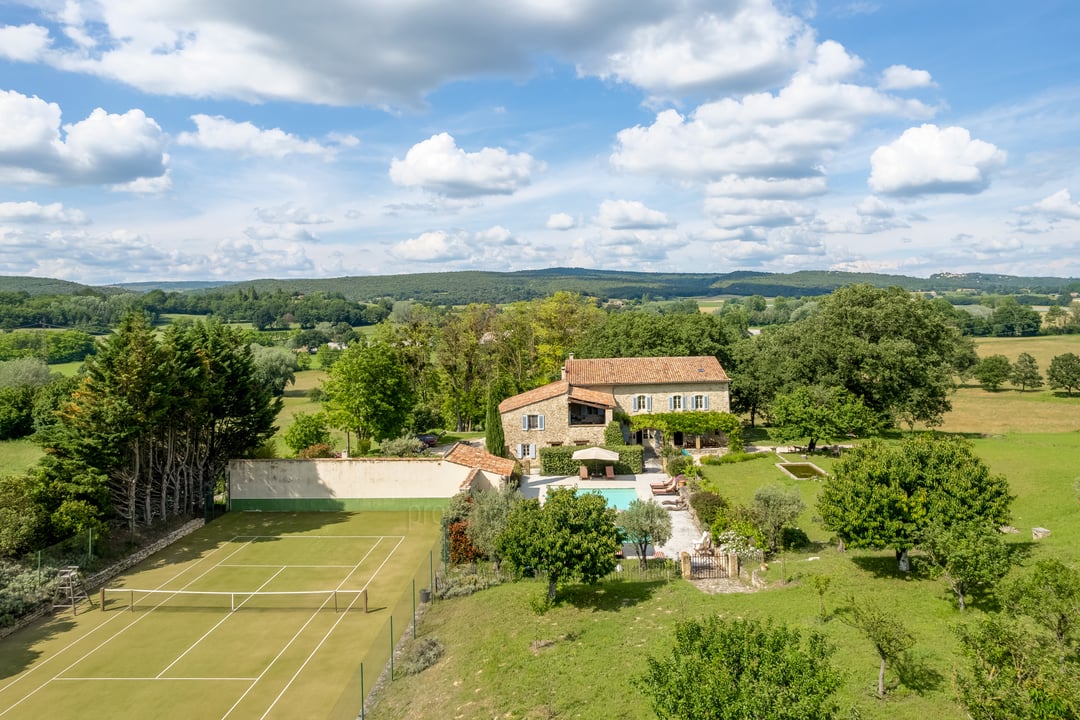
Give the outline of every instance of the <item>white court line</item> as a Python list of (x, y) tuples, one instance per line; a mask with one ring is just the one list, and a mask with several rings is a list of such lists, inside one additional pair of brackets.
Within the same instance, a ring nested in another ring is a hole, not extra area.
[(217, 681), (221, 680), (228, 681), (238, 681), (251, 682), (256, 678), (240, 677), (168, 677), (164, 678), (158, 677), (62, 677), (57, 679), (58, 682), (81, 681)]
[[(264, 720), (276, 704), (288, 690), (310, 661), (320, 649), (346, 615), (348, 611), (361, 595), (358, 594), (341, 615), (326, 632), (323, 637), (297, 670), (259, 719)], [(362, 591), (370, 585), (393, 556), (405, 538), (400, 535), (398, 542), (364, 585)]]
[(285, 569), (294, 568), (303, 568), (307, 569), (316, 568), (350, 568), (354, 566), (345, 564), (337, 565), (326, 564), (324, 565), (314, 565), (292, 564), (287, 565), (273, 564), (231, 564), (223, 563), (218, 566), (221, 567), (246, 568), (281, 568)]
[[(182, 653), (171, 663), (162, 670), (156, 677), (159, 679), (170, 669), (212, 633), (216, 629), (232, 616), (231, 611), (208, 630), (186, 650)], [(285, 567), (282, 567), (262, 584), (256, 591), (257, 592), (265, 587), (284, 571)], [(250, 600), (250, 596), (239, 604), (242, 605)]]
[[(320, 610), (329, 602), (329, 597), (316, 612), (312, 614), (304, 624), (293, 636), (289, 641), (270, 662), (263, 670), (258, 677), (238, 699), (228, 711), (223, 715), (221, 720), (225, 720), (239, 705), (257, 684), (289, 648), (307, 627), (317, 616)], [(348, 574), (339, 585), (338, 590), (356, 570), (378, 546), (382, 541), (381, 537), (364, 555), (353, 567), (353, 571)], [(359, 592), (346, 610), (352, 606), (360, 596)], [(399, 539), (398, 546), (404, 538)], [(397, 545), (394, 546), (396, 550)], [(379, 566), (381, 570), (382, 565)], [(385, 559), (383, 564), (385, 564)], [(393, 551), (392, 549), (391, 556)]]
[(376, 539), (379, 541), (386, 538), (395, 538), (404, 539), (404, 536), (384, 535), (282, 535), (278, 536), (272, 535), (240, 535), (236, 538), (269, 539), (279, 540), (300, 539)]
[[(0, 712), (0, 718), (34, 695), (53, 681), (57, 679), (64, 673), (125, 632), (133, 626), (149, 616), (152, 611), (166, 602), (168, 598), (166, 598), (145, 613), (137, 619), (125, 626), (74, 661), (51, 678), (40, 685), (32, 691), (10, 706)], [(181, 590), (185, 589), (218, 567), (219, 563), (212, 566), (184, 586)], [(251, 543), (249, 542), (240, 546), (226, 557), (226, 560)], [(162, 583), (163, 586), (192, 568), (188, 567), (170, 579)], [(118, 612), (118, 617), (124, 615)], [(6, 689), (9, 685), (2, 689)]]

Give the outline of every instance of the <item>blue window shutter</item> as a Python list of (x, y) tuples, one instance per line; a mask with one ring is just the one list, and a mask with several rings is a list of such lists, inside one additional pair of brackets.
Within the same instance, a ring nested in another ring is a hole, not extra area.
[(545, 427), (545, 420), (544, 415), (540, 414), (542, 415), (538, 415), (538, 429), (542, 431)]
[(635, 411), (639, 410), (638, 403), (638, 396), (634, 395), (632, 399), (632, 410)]
[(528, 430), (528, 415), (523, 413), (522, 418), (522, 430)]
[(517, 453), (516, 453), (518, 458), (524, 458), (524, 448), (522, 444), (517, 444)]
[(689, 410), (691, 409), (688, 404), (688, 397), (684, 395), (682, 398), (682, 408), (684, 411)]
[(703, 407), (704, 411), (709, 409), (709, 399), (708, 395), (704, 395)]
[(647, 396), (646, 397), (646, 411), (650, 411), (651, 413), (652, 407), (652, 399), (651, 395)]
[(674, 409), (674, 396), (669, 396), (668, 399), (668, 410), (671, 411)]
[(533, 459), (537, 458), (536, 444), (529, 444), (529, 457)]

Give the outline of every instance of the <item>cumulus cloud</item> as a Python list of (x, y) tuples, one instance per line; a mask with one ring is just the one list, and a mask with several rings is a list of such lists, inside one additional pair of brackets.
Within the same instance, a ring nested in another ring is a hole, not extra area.
[(574, 228), (576, 224), (575, 219), (570, 215), (566, 213), (555, 213), (550, 215), (546, 223), (546, 227), (552, 230), (565, 231)]
[(184, 132), (177, 137), (178, 144), (204, 149), (238, 153), (247, 156), (281, 159), (291, 155), (311, 155), (329, 157), (334, 153), (332, 149), (312, 140), (305, 140), (276, 128), (264, 130), (249, 122), (239, 122), (220, 116), (196, 115), (191, 116), (197, 127), (196, 133)]
[(120, 184), (143, 178), (158, 178), (166, 173), (167, 156), (164, 152), (166, 138), (158, 124), (141, 110), (134, 109), (122, 114), (111, 114), (98, 107), (84, 120), (63, 126), (61, 135), (61, 111), (59, 105), (12, 91), (0, 91), (0, 181), (61, 184)]
[(844, 80), (860, 69), (862, 61), (846, 52), (838, 43), (827, 41), (818, 47), (813, 61), (794, 75), (789, 83), (777, 93), (760, 93), (703, 104), (686, 117), (671, 108), (658, 114), (653, 124), (620, 130), (611, 162), (615, 168), (629, 172), (659, 174), (688, 179), (718, 179), (728, 175), (762, 178), (795, 178), (820, 176), (821, 168), (832, 151), (850, 141), (861, 121), (877, 115), (920, 117), (932, 116), (934, 110), (917, 100), (900, 98)]
[(252, 226), (244, 229), (243, 234), (249, 239), (261, 242), (281, 242), (299, 244), (308, 244), (319, 243), (320, 237), (304, 227), (292, 225), (274, 225), (272, 226)]
[(34, 62), (40, 59), (50, 43), (48, 29), (37, 24), (30, 24), (19, 26), (0, 26), (0, 58), (21, 62)]
[(1041, 216), (1053, 221), (1067, 219), (1071, 220), (1080, 219), (1080, 203), (1073, 202), (1069, 189), (1063, 189), (1029, 206), (1019, 208), (1022, 213)]
[(1006, 153), (990, 143), (972, 138), (968, 130), (961, 127), (940, 128), (932, 123), (907, 130), (891, 144), (877, 148), (871, 156), (870, 188), (876, 192), (899, 195), (914, 195), (940, 193), (955, 193), (976, 194), (989, 187), (991, 172), (1005, 163)]
[(325, 215), (317, 213), (294, 203), (290, 202), (271, 208), (255, 208), (255, 215), (262, 222), (274, 224), (283, 224), (288, 223), (305, 225), (310, 224), (322, 224), (331, 223), (332, 219)]
[(527, 153), (511, 154), (502, 148), (483, 148), (476, 152), (469, 153), (459, 148), (452, 136), (447, 133), (440, 133), (411, 147), (403, 160), (394, 157), (389, 172), (392, 181), (400, 186), (419, 187), (431, 192), (451, 197), (468, 197), (486, 195), (508, 195), (530, 184), (533, 174), (544, 166)]
[(587, 72), (639, 86), (656, 98), (678, 97), (686, 93), (708, 92), (714, 94), (751, 91), (779, 83), (793, 70), (812, 56), (815, 44), (813, 30), (799, 18), (781, 13), (770, 1), (756, 0), (751, 2), (729, 3), (723, 9), (714, 4), (708, 9), (689, 3), (686, 11), (673, 13), (662, 21), (638, 27), (627, 35), (625, 46), (591, 63), (587, 61), (579, 66)]
[(746, 91), (772, 87), (813, 52), (813, 32), (801, 18), (786, 13), (770, 0), (732, 0), (720, 4), (709, 0), (640, 0), (632, 4), (597, 1), (448, 4), (439, 0), (416, 0), (406, 3), (314, 3), (301, 8), (288, 0), (265, 0), (254, 13), (248, 0), (193, 3), (174, 0), (138, 4), (124, 0), (98, 0), (92, 4), (70, 2), (57, 12), (43, 11), (42, 20), (56, 30), (57, 38), (43, 38), (41, 30), (25, 30), (18, 59), (42, 58), (58, 68), (110, 78), (151, 93), (264, 101), (280, 100), (341, 105), (365, 104), (375, 106), (419, 105), (427, 92), (449, 81), (499, 68), (502, 74), (520, 77), (533, 69), (537, 57), (552, 57), (577, 67), (579, 73), (637, 85), (656, 98), (686, 93)]
[(496, 225), (484, 230), (475, 233), (475, 238), (482, 246), (500, 246), (517, 245), (518, 243), (512, 232), (508, 229), (500, 225)]
[(445, 262), (466, 259), (470, 253), (464, 234), (460, 233), (450, 234), (440, 230), (425, 232), (414, 238), (407, 239), (396, 244), (391, 249), (391, 253), (399, 259), (420, 262)]
[(665, 213), (649, 208), (639, 201), (615, 200), (609, 200), (601, 203), (596, 220), (597, 224), (603, 227), (617, 230), (636, 229), (655, 229), (667, 227), (673, 225)]
[(884, 90), (900, 90), (927, 87), (935, 87), (936, 85), (928, 71), (913, 69), (904, 65), (894, 65), (885, 69), (878, 86)]
[(58, 202), (44, 205), (31, 201), (25, 202), (0, 202), (0, 223), (53, 224), (78, 225), (86, 224), (88, 220), (83, 212), (77, 209), (68, 209)]
[(859, 216), (867, 217), (888, 218), (893, 216), (895, 212), (889, 205), (876, 196), (870, 195), (860, 201), (856, 207), (856, 211)]

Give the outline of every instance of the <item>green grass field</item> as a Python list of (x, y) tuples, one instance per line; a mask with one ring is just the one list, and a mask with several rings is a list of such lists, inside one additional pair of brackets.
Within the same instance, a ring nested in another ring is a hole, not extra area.
[[(412, 619), (413, 588), (428, 587), (431, 560), (439, 536), (437, 511), (354, 513), (234, 513), (217, 520), (109, 583), (110, 587), (211, 592), (339, 590), (335, 612), (332, 596), (234, 596), (238, 609), (231, 612), (229, 595), (134, 594), (134, 609), (128, 592), (108, 592), (105, 612), (98, 598), (75, 617), (66, 612), (5, 639), (0, 657), (0, 718), (177, 718), (355, 718), (359, 712), (361, 662), (367, 668), (369, 688), (386, 664), (392, 643), (390, 624), (398, 638)], [(369, 613), (364, 613), (360, 590), (368, 590)]]
[[(832, 536), (816, 522), (814, 506), (820, 482), (789, 479), (768, 460), (705, 467), (707, 482), (735, 503), (748, 503), (761, 485), (774, 484), (797, 488), (808, 506), (798, 522), (814, 545), (771, 560), (763, 574), (770, 587), (754, 593), (706, 594), (687, 582), (611, 583), (598, 588), (570, 588), (567, 600), (540, 618), (530, 608), (530, 600), (543, 593), (543, 585), (527, 582), (493, 588), (470, 597), (436, 604), (425, 616), (420, 635), (437, 636), (446, 647), (446, 659), (416, 677), (401, 679), (381, 695), (369, 718), (592, 717), (655, 718), (645, 697), (636, 690), (632, 679), (643, 672), (645, 655), (668, 652), (676, 621), (718, 613), (726, 617), (770, 618), (822, 633), (839, 649), (833, 658), (845, 681), (837, 697), (841, 717), (917, 720), (966, 717), (955, 701), (950, 684), (957, 650), (953, 626), (995, 608), (992, 596), (975, 595), (962, 615), (943, 581), (934, 578), (915, 553), (915, 572), (906, 576), (896, 572), (893, 551), (835, 550)], [(1007, 536), (1026, 565), (1050, 555), (1076, 566), (1080, 563), (1080, 506), (1072, 485), (1080, 473), (1080, 432), (1011, 435), (973, 440), (977, 451), (995, 472), (1004, 473), (1015, 496), (1012, 521), (1021, 533)], [(889, 693), (884, 701), (875, 698), (877, 656), (868, 642), (834, 615), (851, 597), (871, 599), (898, 612), (917, 640), (904, 666), (888, 670)], [(820, 622), (818, 598), (809, 579), (816, 574), (833, 578), (824, 599), (829, 621)], [(1051, 537), (1034, 544), (1029, 532), (1034, 525), (1052, 529)], [(814, 463), (828, 471), (836, 461), (829, 456), (812, 456)]]

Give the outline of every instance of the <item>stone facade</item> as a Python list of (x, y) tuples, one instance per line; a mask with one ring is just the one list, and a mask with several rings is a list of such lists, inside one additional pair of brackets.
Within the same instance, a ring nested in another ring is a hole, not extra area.
[[(582, 377), (607, 380), (624, 368), (629, 378), (624, 384), (617, 381), (574, 383), (573, 373), (569, 373), (561, 380), (507, 399), (499, 405), (508, 453), (521, 460), (536, 459), (542, 447), (565, 445), (603, 445), (605, 427), (613, 419), (616, 409), (629, 416), (645, 414), (690, 411), (730, 412), (729, 379), (714, 358), (705, 358), (699, 363), (687, 358), (661, 359), (575, 360), (568, 360)], [(598, 422), (594, 425), (571, 424), (571, 415), (590, 406)], [(669, 375), (649, 382), (650, 372)]]

